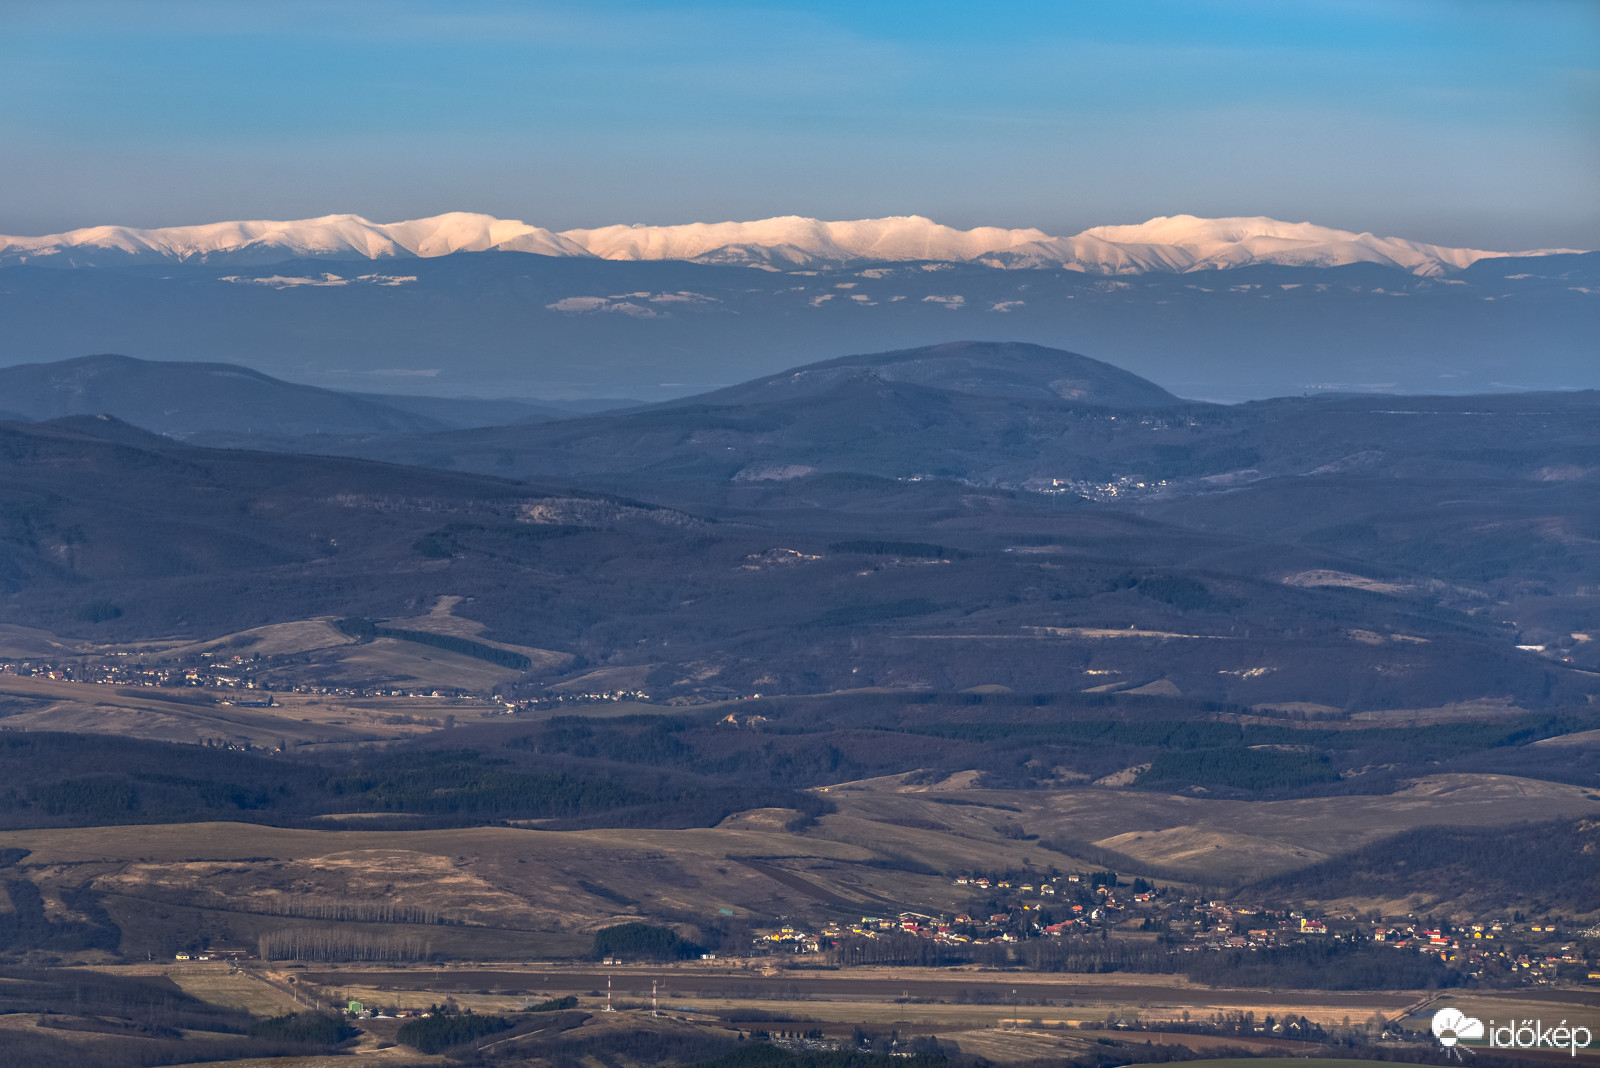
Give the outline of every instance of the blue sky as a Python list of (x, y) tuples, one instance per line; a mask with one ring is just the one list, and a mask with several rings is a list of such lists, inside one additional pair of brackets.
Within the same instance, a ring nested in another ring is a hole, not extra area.
[(385, 221), (466, 209), (559, 228), (621, 222), (663, 223), (797, 214), (836, 218), (918, 213), (955, 225), (1036, 226), (1055, 233), (1167, 214), (1260, 214), (1481, 248), (1600, 247), (1600, 4), (1590, 0), (1315, 0), (968, 4), (887, 0), (761, 4), (382, 2), (0, 0), (0, 233), (35, 234), (109, 222), (152, 227), (237, 218), (294, 218), (348, 211)]

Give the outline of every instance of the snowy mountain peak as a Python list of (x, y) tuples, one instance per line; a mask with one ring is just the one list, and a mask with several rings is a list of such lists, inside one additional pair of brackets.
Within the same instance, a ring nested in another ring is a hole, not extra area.
[(1120, 243), (1188, 245), (1206, 242), (1238, 242), (1257, 237), (1267, 237), (1300, 240), (1326, 240), (1336, 237), (1347, 238), (1355, 235), (1309, 223), (1289, 223), (1265, 217), (1204, 218), (1183, 214), (1156, 217), (1139, 224), (1098, 226), (1084, 231), (1083, 235)]
[(781, 258), (790, 261), (847, 262), (857, 260), (920, 260), (961, 261), (1047, 238), (1043, 231), (985, 228), (963, 231), (944, 226), (919, 215), (833, 222), (797, 216), (784, 216), (749, 222), (700, 223), (672, 226), (612, 226), (598, 229), (565, 231), (561, 234), (601, 258), (631, 260), (715, 258), (720, 263), (741, 257), (717, 255), (725, 250), (746, 250), (749, 261), (771, 259), (756, 250), (784, 250)]
[(1262, 262), (1303, 266), (1332, 266), (1360, 262), (1377, 263), (1425, 275), (1465, 267), (1479, 259), (1508, 255), (1504, 253), (1443, 247), (1365, 233), (1358, 234), (1305, 222), (1291, 223), (1264, 217), (1201, 218), (1189, 215), (1153, 218), (1142, 224), (1103, 226), (1086, 230), (1081, 236), (1124, 246), (1149, 246), (1180, 251), (1189, 261), (1181, 270), (1224, 268)]
[(457, 212), (416, 220), (379, 225), (355, 214), (336, 214), (296, 221), (242, 221), (142, 230), (113, 226), (100, 226), (36, 238), (0, 236), (0, 265), (29, 264), (91, 266), (167, 261), (257, 265), (298, 258), (375, 259), (442, 256), (457, 252), (495, 250), (529, 252), (559, 256), (589, 256), (585, 250), (543, 228), (482, 214)]
[(1572, 251), (1563, 249), (1515, 253), (1450, 248), (1261, 217), (1207, 219), (1186, 215), (1154, 218), (1139, 224), (1098, 226), (1071, 237), (1054, 237), (1036, 229), (977, 228), (963, 231), (914, 215), (840, 222), (789, 215), (760, 220), (659, 226), (636, 224), (554, 232), (522, 222), (477, 213), (455, 212), (383, 225), (349, 213), (295, 221), (239, 221), (145, 230), (103, 225), (40, 237), (0, 237), (0, 265), (97, 266), (165, 262), (259, 265), (300, 258), (377, 259), (442, 256), (462, 252), (495, 251), (616, 260), (675, 260), (782, 267), (892, 261), (979, 262), (996, 267), (1065, 269), (1098, 274), (1166, 273), (1229, 268), (1259, 263), (1305, 266), (1375, 263), (1423, 275), (1459, 270), (1482, 258)]

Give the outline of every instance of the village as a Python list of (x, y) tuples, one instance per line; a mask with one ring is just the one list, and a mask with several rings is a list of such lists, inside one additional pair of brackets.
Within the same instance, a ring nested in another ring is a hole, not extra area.
[(471, 696), (464, 692), (433, 687), (349, 686), (268, 682), (259, 678), (261, 658), (222, 654), (206, 651), (179, 661), (147, 664), (139, 660), (121, 660), (136, 655), (122, 652), (106, 654), (104, 659), (75, 658), (71, 661), (0, 661), (0, 674), (106, 686), (233, 691), (247, 691), (238, 697), (220, 697), (219, 703), (247, 707), (272, 707), (272, 692), (345, 697), (426, 697), (439, 698)]
[(970, 909), (944, 918), (906, 911), (892, 916), (862, 916), (858, 922), (826, 924), (813, 930), (790, 925), (761, 931), (754, 940), (754, 952), (824, 955), (842, 964), (880, 955), (860, 953), (861, 943), (913, 938), (948, 947), (1015, 946), (1037, 940), (1141, 940), (1170, 954), (1265, 950), (1306, 944), (1366, 944), (1433, 958), (1465, 978), (1509, 986), (1577, 982), (1600, 984), (1600, 956), (1594, 951), (1600, 927), (1576, 927), (1558, 918), (1486, 918), (1454, 923), (1429, 916), (1394, 918), (1266, 907), (1193, 897), (1137, 877), (1126, 883), (1115, 873), (1106, 871), (1023, 879), (962, 874), (953, 883), (976, 892)]
[[(462, 699), (484, 696), (457, 688), (380, 683), (371, 685), (336, 685), (287, 682), (262, 678), (262, 671), (271, 665), (261, 657), (205, 651), (177, 660), (149, 664), (127, 652), (107, 653), (98, 658), (81, 657), (70, 660), (0, 660), (0, 674), (94, 685), (225, 692), (216, 696), (219, 704), (243, 707), (273, 707), (273, 693), (354, 698), (411, 698)], [(550, 693), (530, 700), (492, 695), (504, 707), (504, 714), (533, 713), (576, 705), (651, 701), (650, 694), (637, 690)]]

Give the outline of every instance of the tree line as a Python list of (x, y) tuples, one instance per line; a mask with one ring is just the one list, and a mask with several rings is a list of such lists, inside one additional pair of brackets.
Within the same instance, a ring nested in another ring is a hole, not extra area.
[(1081, 937), (1031, 939), (1016, 943), (941, 943), (907, 934), (891, 933), (877, 938), (846, 937), (825, 952), (830, 965), (948, 966), (970, 964), (993, 968), (1022, 967), (1032, 971), (1083, 974), (1130, 972), (1153, 974), (1183, 974), (1198, 981), (1219, 986), (1261, 986), (1279, 989), (1367, 990), (1392, 989), (1436, 989), (1460, 985), (1463, 976), (1434, 958), (1397, 951), (1390, 947), (1334, 941), (1253, 950), (1181, 952), (1159, 942), (1117, 938)]
[(430, 946), (421, 936), (412, 934), (392, 934), (378, 935), (340, 930), (302, 928), (280, 930), (264, 933), (258, 937), (258, 953), (263, 960), (303, 960), (337, 962), (396, 962), (426, 960), (432, 956)]

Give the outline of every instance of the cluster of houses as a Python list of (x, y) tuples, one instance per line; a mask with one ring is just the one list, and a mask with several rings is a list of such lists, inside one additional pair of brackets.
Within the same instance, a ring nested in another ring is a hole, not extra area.
[(642, 690), (617, 690), (596, 692), (547, 694), (531, 700), (506, 703), (509, 712), (527, 712), (547, 710), (564, 705), (578, 705), (630, 701), (646, 702), (651, 700), (650, 695)]
[(995, 905), (992, 909), (974, 908), (945, 917), (905, 911), (891, 916), (864, 916), (856, 923), (831, 923), (813, 931), (787, 926), (759, 934), (754, 941), (758, 951), (820, 952), (848, 937), (871, 939), (908, 935), (947, 944), (1012, 943), (1035, 937), (1057, 937), (1110, 927), (1121, 921), (1131, 904), (1146, 905), (1166, 895), (1166, 891), (1137, 880), (1131, 892), (1109, 873), (1067, 875), (1035, 882), (980, 876), (959, 876), (954, 882), (981, 895), (987, 893)]
[(1026, 480), (1017, 487), (1032, 492), (1053, 495), (1072, 495), (1095, 501), (1100, 501), (1148, 497), (1165, 490), (1169, 484), (1165, 479), (1142, 480), (1133, 476), (1121, 476), (1106, 482), (1065, 478), (1037, 477)]
[(1253, 950), (1329, 939), (1370, 943), (1431, 955), (1466, 974), (1480, 976), (1490, 972), (1528, 983), (1548, 983), (1557, 979), (1600, 982), (1600, 963), (1594, 949), (1600, 928), (1578, 933), (1551, 921), (1489, 920), (1449, 926), (1411, 919), (1398, 922), (1333, 913), (1316, 916), (1301, 910), (1279, 910), (1183, 896), (1171, 887), (1154, 886), (1139, 878), (1130, 887), (1111, 872), (1023, 879), (968, 875), (954, 881), (984, 904), (948, 917), (906, 912), (891, 916), (862, 916), (859, 922), (827, 924), (813, 931), (789, 925), (761, 933), (755, 939), (756, 952), (820, 953), (845, 940), (912, 936), (947, 944), (1007, 943), (1116, 932), (1132, 937), (1159, 938), (1176, 952)]
[(114, 653), (103, 659), (63, 662), (30, 660), (0, 662), (0, 674), (120, 687), (191, 688), (236, 691), (257, 691), (256, 695), (224, 699), (221, 703), (245, 707), (271, 707), (273, 697), (266, 691), (355, 698), (370, 697), (448, 698), (468, 696), (465, 692), (432, 688), (398, 688), (391, 686), (336, 686), (276, 683), (269, 685), (255, 677), (260, 665), (240, 655), (227, 656), (207, 652), (198, 654), (197, 663), (148, 665), (136, 662), (122, 662), (108, 657), (128, 657), (128, 653)]
[(1299, 910), (1273, 911), (1217, 901), (1188, 903), (1189, 916), (1174, 915), (1167, 926), (1174, 935), (1189, 927), (1192, 943), (1185, 950), (1259, 948), (1323, 938), (1365, 941), (1399, 950), (1430, 955), (1470, 976), (1481, 976), (1490, 970), (1534, 983), (1553, 982), (1556, 978), (1600, 981), (1600, 958), (1572, 939), (1597, 935), (1600, 931), (1576, 932), (1550, 921), (1488, 920), (1453, 925), (1408, 919), (1399, 922), (1330, 912), (1317, 918)]
[(1461, 925), (1425, 927), (1417, 924), (1375, 927), (1372, 940), (1402, 949), (1411, 948), (1457, 966), (1469, 974), (1480, 974), (1491, 965), (1516, 973), (1524, 973), (1533, 982), (1548, 982), (1560, 977), (1600, 981), (1600, 959), (1568, 938), (1593, 936), (1594, 932), (1575, 932), (1554, 923), (1517, 923), (1488, 921)]
[(419, 1008), (403, 1008), (391, 1006), (378, 1006), (370, 1007), (358, 1000), (349, 1000), (344, 1011), (349, 1017), (359, 1019), (405, 1019), (431, 1017), (437, 1013), (433, 1010)]
[[(0, 674), (104, 685), (131, 687), (204, 687), (224, 689), (257, 689), (259, 684), (251, 676), (253, 664), (237, 655), (230, 658), (205, 661), (192, 666), (126, 663), (113, 659), (75, 662), (25, 661), (0, 662)], [(119, 658), (129, 654), (110, 654)]]

